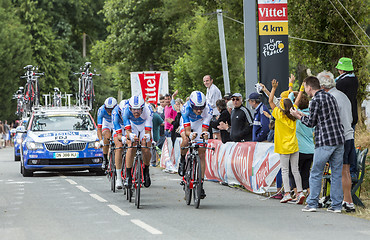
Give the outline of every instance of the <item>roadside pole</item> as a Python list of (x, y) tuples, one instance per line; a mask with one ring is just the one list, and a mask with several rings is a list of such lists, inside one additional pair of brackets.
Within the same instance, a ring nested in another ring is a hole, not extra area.
[(217, 9), (217, 17), (218, 23), (219, 37), (221, 54), (222, 66), (223, 74), (224, 86), (225, 94), (228, 93), (230, 93), (230, 84), (229, 79), (228, 64), (227, 60), (226, 47), (224, 29), (223, 18), (222, 13), (222, 9)]

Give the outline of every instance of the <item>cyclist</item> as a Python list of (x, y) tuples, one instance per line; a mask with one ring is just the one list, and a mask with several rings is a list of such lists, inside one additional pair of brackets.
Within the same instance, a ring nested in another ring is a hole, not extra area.
[[(201, 137), (207, 140), (209, 136), (208, 137), (208, 132), (209, 124), (213, 114), (213, 111), (210, 105), (206, 103), (206, 97), (202, 92), (198, 91), (193, 91), (190, 96), (190, 99), (186, 102), (181, 111), (182, 116), (180, 122), (180, 133), (182, 140), (181, 147), (185, 147), (189, 145), (189, 140), (195, 140), (200, 141)], [(180, 176), (184, 176), (185, 168), (185, 157), (188, 149), (182, 149), (181, 152), (181, 157), (179, 165), (178, 173)], [(205, 148), (199, 148), (199, 155), (201, 163), (201, 170), (202, 182), (204, 181), (205, 163)], [(203, 200), (206, 196), (202, 183), (202, 188), (201, 197)]]
[[(130, 147), (132, 145), (130, 144), (137, 145), (133, 142), (142, 141), (142, 145), (151, 147), (151, 138), (152, 123), (153, 113), (152, 109), (150, 105), (146, 104), (141, 96), (132, 96), (129, 100), (129, 102), (127, 106), (124, 110), (122, 115), (127, 137), (127, 143)], [(130, 189), (132, 182), (132, 176), (131, 171), (132, 169), (134, 156), (136, 152), (136, 148), (128, 148), (126, 156), (126, 172), (127, 176), (125, 181), (125, 185)], [(151, 155), (150, 149), (144, 147), (142, 150), (143, 155), (144, 169), (144, 186), (148, 188), (151, 184), (149, 172), (149, 167), (150, 163)], [(140, 138), (139, 140), (138, 135)]]
[(121, 176), (122, 164), (122, 148), (126, 141), (124, 136), (122, 136), (122, 130), (124, 127), (122, 116), (122, 112), (125, 108), (128, 101), (127, 100), (123, 100), (113, 109), (112, 113), (113, 129), (113, 138), (115, 143), (115, 147), (117, 148), (115, 151), (115, 161), (117, 177), (115, 186), (116, 185), (117, 189), (121, 189), (123, 188), (123, 184)]
[(97, 134), (100, 141), (100, 146), (103, 147), (103, 158), (102, 169), (106, 170), (107, 166), (107, 156), (109, 148), (109, 140), (111, 137), (111, 132), (113, 128), (112, 116), (112, 111), (117, 104), (117, 100), (113, 97), (108, 97), (105, 101), (103, 105), (98, 109), (97, 118), (98, 127)]

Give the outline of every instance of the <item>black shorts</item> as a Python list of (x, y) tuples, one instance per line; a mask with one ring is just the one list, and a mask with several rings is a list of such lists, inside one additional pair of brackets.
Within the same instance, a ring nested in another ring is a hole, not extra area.
[(356, 152), (354, 143), (354, 139), (349, 139), (351, 140), (346, 140), (344, 144), (344, 149), (343, 164), (355, 164), (356, 160)]

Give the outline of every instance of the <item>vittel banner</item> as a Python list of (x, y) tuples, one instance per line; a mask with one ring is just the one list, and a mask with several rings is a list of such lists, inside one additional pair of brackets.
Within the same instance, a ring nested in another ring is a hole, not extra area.
[(279, 84), (276, 94), (278, 95), (283, 91), (288, 89), (289, 69), (288, 40), (288, 7), (287, 0), (258, 0), (259, 33), (259, 47), (260, 69), (260, 82), (264, 84), (270, 91), (271, 87), (271, 80), (276, 79), (279, 83)]
[(155, 104), (159, 102), (159, 94), (165, 95), (168, 91), (168, 71), (162, 71), (160, 72), (130, 72), (131, 78), (131, 95), (137, 95), (141, 96), (145, 99), (148, 98), (148, 102)]

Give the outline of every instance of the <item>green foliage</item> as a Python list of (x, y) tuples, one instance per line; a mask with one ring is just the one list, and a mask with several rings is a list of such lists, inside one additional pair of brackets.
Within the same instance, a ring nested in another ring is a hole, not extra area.
[[(310, 0), (294, 1), (288, 1), (289, 19), (289, 33), (291, 36), (320, 41), (326, 42), (362, 45), (343, 20), (329, 1)], [(339, 75), (335, 67), (338, 59), (345, 56), (353, 59), (355, 71), (360, 81), (358, 100), (361, 101), (365, 98), (366, 94), (365, 90), (366, 86), (369, 82), (369, 70), (366, 65), (367, 61), (366, 56), (367, 52), (364, 48), (322, 44), (290, 39), (290, 55), (291, 67), (297, 69), (301, 75), (306, 76), (300, 72), (310, 67), (314, 75), (326, 69), (332, 71), (335, 75)], [(368, 1), (357, 0), (355, 1), (341, 1), (344, 6), (352, 15), (362, 28), (365, 29), (369, 21), (369, 8)], [(363, 43), (366, 45), (370, 44), (367, 38), (343, 8), (339, 5), (337, 1), (332, 2)]]
[(15, 13), (14, 9), (11, 6), (10, 0), (0, 0), (0, 34), (1, 38), (0, 45), (0, 51), (1, 55), (0, 62), (1, 89), (0, 100), (3, 103), (1, 108), (0, 115), (1, 120), (15, 120), (16, 100), (10, 100), (20, 85), (20, 75), (23, 74), (23, 67), (32, 61), (32, 50), (28, 47), (32, 36), (26, 31), (26, 27), (22, 25), (20, 20)]

